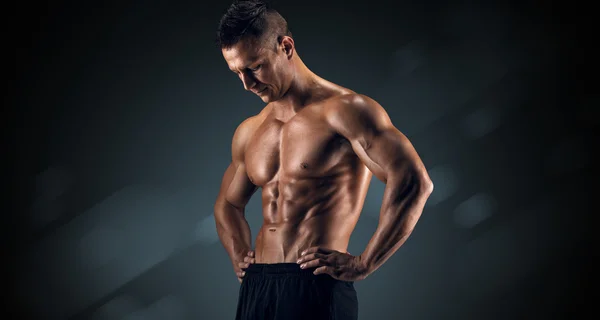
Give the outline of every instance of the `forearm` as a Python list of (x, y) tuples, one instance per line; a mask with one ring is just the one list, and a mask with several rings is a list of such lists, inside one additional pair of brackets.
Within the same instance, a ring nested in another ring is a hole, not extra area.
[(248, 223), (244, 215), (244, 208), (238, 208), (225, 201), (222, 201), (215, 206), (215, 218), (218, 236), (221, 242), (228, 254), (233, 264), (234, 269), (238, 270), (238, 265), (251, 249), (252, 242), (251, 237), (251, 231)]
[(432, 191), (432, 183), (427, 179), (420, 179), (415, 176), (409, 178), (397, 179), (389, 178), (387, 182), (381, 209), (379, 223), (375, 232), (364, 251), (360, 256), (360, 260), (365, 272), (367, 275), (375, 271), (397, 251), (407, 240), (421, 215), (426, 201)]

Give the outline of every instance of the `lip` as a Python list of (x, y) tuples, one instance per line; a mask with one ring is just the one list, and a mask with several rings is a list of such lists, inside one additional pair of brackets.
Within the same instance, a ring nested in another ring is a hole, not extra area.
[(258, 91), (253, 92), (256, 94), (259, 94), (265, 91), (267, 88), (263, 88), (262, 90)]

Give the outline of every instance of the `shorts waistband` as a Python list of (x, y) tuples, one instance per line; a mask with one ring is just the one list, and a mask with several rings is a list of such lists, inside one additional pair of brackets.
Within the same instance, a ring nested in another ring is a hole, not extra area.
[(303, 274), (308, 275), (312, 275), (315, 268), (301, 269), (299, 264), (295, 263), (280, 263), (266, 264), (256, 263), (254, 264), (250, 264), (248, 268), (244, 269), (246, 273), (261, 274), (296, 274), (301, 275)]

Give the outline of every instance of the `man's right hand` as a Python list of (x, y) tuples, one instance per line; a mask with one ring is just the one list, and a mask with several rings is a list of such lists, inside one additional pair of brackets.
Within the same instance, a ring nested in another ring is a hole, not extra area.
[(245, 274), (245, 269), (248, 268), (251, 263), (255, 263), (254, 252), (255, 251), (249, 251), (245, 257), (244, 257), (243, 261), (238, 263), (238, 269), (236, 272), (237, 278), (238, 276), (238, 280), (241, 284)]

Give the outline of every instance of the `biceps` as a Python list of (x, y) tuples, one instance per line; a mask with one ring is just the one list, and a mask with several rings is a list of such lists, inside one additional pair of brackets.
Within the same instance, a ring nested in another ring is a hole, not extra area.
[(408, 173), (413, 172), (415, 173), (425, 171), (423, 164), (412, 144), (407, 137), (396, 128), (391, 126), (372, 134), (368, 137), (364, 137), (357, 139), (352, 143), (356, 153), (359, 157), (378, 179), (385, 182), (392, 176), (404, 176)]
[(227, 169), (223, 177), (219, 194), (219, 199), (218, 201), (231, 204), (232, 205), (239, 208), (243, 208), (248, 202), (256, 190), (256, 186), (250, 181), (246, 173), (244, 165), (236, 165), (232, 162)]

